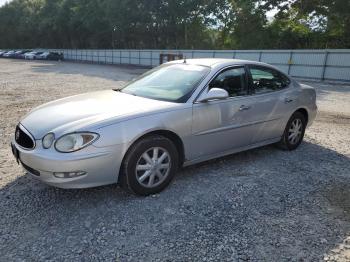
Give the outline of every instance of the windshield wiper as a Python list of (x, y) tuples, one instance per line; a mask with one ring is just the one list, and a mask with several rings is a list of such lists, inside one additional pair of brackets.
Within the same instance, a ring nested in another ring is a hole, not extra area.
[(122, 89), (113, 89), (113, 91), (117, 92), (121, 92), (122, 93), (131, 95), (135, 96), (139, 96), (134, 93), (127, 92), (123, 92)]

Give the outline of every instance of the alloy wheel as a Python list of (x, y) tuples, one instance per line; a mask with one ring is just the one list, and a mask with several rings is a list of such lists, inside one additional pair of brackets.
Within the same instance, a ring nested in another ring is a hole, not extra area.
[(156, 187), (162, 183), (166, 179), (169, 174), (171, 167), (171, 160), (169, 152), (163, 148), (159, 147), (153, 147), (144, 152), (141, 156), (137, 162), (135, 171), (137, 180), (141, 185), (148, 188), (152, 188)]
[(302, 136), (303, 128), (303, 124), (301, 119), (297, 118), (291, 123), (291, 125), (288, 132), (288, 139), (289, 143), (293, 145), (297, 144), (300, 140)]

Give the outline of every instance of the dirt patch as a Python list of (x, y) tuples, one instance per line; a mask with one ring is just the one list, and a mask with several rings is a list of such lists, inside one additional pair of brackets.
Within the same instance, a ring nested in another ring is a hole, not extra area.
[[(333, 124), (346, 125), (350, 127), (350, 117), (349, 115), (340, 113), (336, 114), (334, 112), (320, 111), (317, 116), (317, 121), (320, 122), (330, 123)], [(349, 132), (350, 134), (350, 130), (349, 128)]]
[(322, 195), (327, 198), (331, 206), (332, 206), (339, 209), (344, 216), (343, 218), (349, 221), (350, 221), (350, 184), (337, 184), (327, 189)]

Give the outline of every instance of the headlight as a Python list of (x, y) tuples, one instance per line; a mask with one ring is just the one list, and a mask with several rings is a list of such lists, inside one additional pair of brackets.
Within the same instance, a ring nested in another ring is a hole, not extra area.
[(49, 149), (52, 145), (54, 141), (55, 137), (56, 136), (52, 133), (48, 133), (47, 136), (46, 134), (42, 140), (42, 144), (44, 149)]
[(65, 135), (61, 137), (56, 141), (55, 146), (56, 150), (63, 153), (75, 152), (84, 148), (96, 141), (99, 137), (99, 135), (95, 133), (83, 132), (81, 133), (73, 133)]

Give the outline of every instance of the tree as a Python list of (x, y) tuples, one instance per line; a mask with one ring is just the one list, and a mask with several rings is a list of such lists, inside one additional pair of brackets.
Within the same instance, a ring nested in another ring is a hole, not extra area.
[[(318, 48), (350, 48), (350, 0), (344, 0), (267, 0), (263, 1), (259, 0), (152, 0), (14, 0), (0, 8), (0, 48), (142, 48), (165, 49), (231, 49)], [(276, 8), (280, 11), (272, 21), (266, 18), (266, 12)]]

